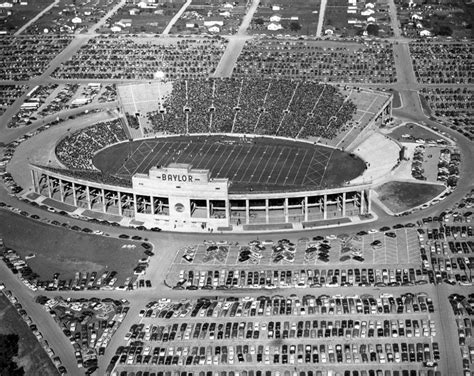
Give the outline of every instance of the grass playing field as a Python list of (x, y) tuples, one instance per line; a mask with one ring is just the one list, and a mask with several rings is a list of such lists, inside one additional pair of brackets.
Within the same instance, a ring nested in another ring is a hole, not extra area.
[(136, 173), (147, 173), (152, 166), (166, 166), (172, 162), (189, 164), (198, 169), (210, 169), (212, 178), (227, 178), (231, 181), (230, 192), (294, 190), (320, 189), (339, 186), (359, 175), (365, 169), (365, 163), (360, 159), (342, 151), (308, 143), (268, 138), (243, 138), (213, 135), (215, 136), (180, 136), (133, 141), (112, 146), (98, 153), (93, 160), (96, 167), (113, 175), (129, 178)]

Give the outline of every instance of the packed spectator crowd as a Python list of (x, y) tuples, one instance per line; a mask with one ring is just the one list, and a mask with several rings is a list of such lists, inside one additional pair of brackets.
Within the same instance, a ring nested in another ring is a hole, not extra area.
[(64, 35), (45, 35), (37, 36), (30, 35), (18, 37), (4, 36), (0, 37), (0, 54), (2, 57), (0, 64), (0, 80), (28, 80), (34, 77), (42, 74), (52, 59), (56, 57), (71, 41), (72, 37)]
[(472, 67), (472, 63), (474, 55), (474, 46), (469, 42), (464, 43), (458, 42), (412, 42), (409, 46), (415, 72), (417, 78), (420, 83), (433, 84), (472, 84), (474, 75)]
[(203, 133), (210, 132), (259, 134), (306, 138), (315, 137), (333, 138), (345, 123), (350, 120), (356, 109), (355, 105), (340, 94), (335, 87), (310, 81), (277, 80), (267, 79), (250, 80), (232, 79), (183, 80), (174, 82), (172, 91), (168, 97), (162, 99), (163, 107), (156, 111), (149, 113), (149, 121), (152, 125), (153, 132), (166, 133)]
[(208, 77), (215, 69), (225, 48), (226, 40), (217, 38), (209, 39), (177, 39), (171, 42), (161, 42), (157, 40), (141, 42), (131, 37), (121, 37), (110, 35), (90, 39), (80, 50), (53, 73), (55, 77), (63, 79), (153, 79), (157, 72), (163, 72), (168, 79), (183, 78), (193, 78)]
[(391, 83), (396, 81), (396, 73), (392, 47), (389, 43), (377, 42), (366, 42), (361, 44), (332, 42), (325, 47), (306, 41), (257, 40), (259, 41), (247, 41), (239, 57), (233, 73), (236, 77), (283, 77), (310, 79), (332, 82), (363, 83), (367, 82), (374, 83)]
[(61, 140), (56, 147), (56, 154), (59, 160), (68, 168), (79, 170), (95, 170), (92, 162), (92, 158), (97, 151), (109, 145), (126, 139), (125, 131), (122, 128), (120, 120), (114, 120), (94, 125), (85, 129), (79, 130)]
[(474, 137), (474, 111), (472, 103), (474, 103), (474, 90), (471, 88), (449, 87), (451, 88), (422, 88), (421, 93), (428, 103), (435, 117), (448, 120), (448, 125), (472, 140)]

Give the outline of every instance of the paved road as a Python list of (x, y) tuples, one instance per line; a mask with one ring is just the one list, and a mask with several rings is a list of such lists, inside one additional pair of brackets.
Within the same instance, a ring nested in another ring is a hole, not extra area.
[(34, 23), (45, 14), (45, 13), (50, 11), (51, 9), (59, 4), (60, 0), (55, 0), (54, 2), (45, 8), (34, 17), (31, 19), (18, 30), (13, 34), (17, 36), (24, 32), (28, 27)]
[(392, 29), (394, 34), (394, 38), (401, 38), (401, 30), (400, 30), (397, 12), (395, 2), (394, 0), (388, 0), (389, 9), (389, 13), (391, 24)]
[(191, 4), (192, 0), (187, 0), (180, 9), (173, 17), (168, 24), (162, 33), (164, 35), (165, 35), (169, 34), (170, 30), (182, 15), (190, 4)]
[(322, 32), (324, 20), (325, 13), (327, 2), (327, 0), (321, 0), (320, 8), (318, 16), (318, 21), (316, 33), (316, 37), (319, 38), (322, 36)]
[(231, 77), (234, 68), (238, 58), (247, 40), (252, 39), (247, 34), (247, 30), (250, 24), (254, 14), (258, 8), (260, 0), (252, 0), (252, 2), (246, 13), (236, 34), (228, 37), (229, 42), (213, 75), (215, 77)]

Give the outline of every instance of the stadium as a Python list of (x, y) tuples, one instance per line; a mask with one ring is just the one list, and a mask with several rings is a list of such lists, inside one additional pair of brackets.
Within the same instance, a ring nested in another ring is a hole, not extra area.
[[(34, 191), (56, 204), (58, 208), (86, 217), (118, 223), (122, 225), (177, 231), (262, 231), (295, 230), (356, 222), (371, 217), (371, 189), (374, 183), (392, 169), (399, 155), (399, 146), (377, 133), (377, 129), (391, 119), (391, 95), (387, 93), (328, 85), (310, 81), (279, 80), (207, 79), (203, 80), (155, 81), (118, 86), (120, 116), (115, 120), (94, 124), (63, 136), (56, 144), (54, 161), (48, 164), (30, 164)], [(387, 153), (387, 158), (380, 158), (379, 152)]]

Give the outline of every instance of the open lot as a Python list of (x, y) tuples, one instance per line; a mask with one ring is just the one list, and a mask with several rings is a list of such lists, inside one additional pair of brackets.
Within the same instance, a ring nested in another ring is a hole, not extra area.
[(59, 375), (58, 371), (35, 337), (30, 329), (6, 297), (0, 292), (0, 333), (5, 334), (16, 333), (19, 337), (19, 353), (17, 363), (24, 370), (26, 375), (36, 376), (51, 375)]
[[(321, 1), (317, 0), (305, 1), (306, 0), (286, 1), (278, 1), (270, 0), (261, 2), (252, 20), (249, 31), (253, 33), (274, 35), (278, 34), (293, 35), (312, 35), (316, 34)], [(276, 24), (277, 28), (274, 27)]]
[(394, 129), (390, 134), (391, 137), (401, 142), (407, 141), (407, 137), (403, 137), (403, 135), (410, 135), (410, 139), (414, 140), (421, 139), (427, 141), (425, 142), (431, 141), (435, 141), (441, 138), (441, 136), (431, 131), (427, 128), (423, 127), (413, 123), (408, 123)]
[(34, 0), (36, 1), (20, 2), (16, 2), (13, 7), (9, 9), (12, 13), (8, 16), (0, 21), (0, 30), (9, 33), (13, 33), (19, 29), (30, 20), (33, 18), (46, 7), (53, 3), (53, 0)]
[(441, 185), (412, 183), (406, 182), (397, 182), (395, 181), (386, 183), (376, 189), (379, 196), (380, 201), (395, 213), (399, 213), (425, 203), (439, 194), (446, 188)]
[[(6, 247), (14, 249), (23, 258), (34, 253), (35, 257), (28, 260), (28, 265), (43, 279), (52, 279), (54, 273), (60, 273), (61, 280), (74, 278), (76, 272), (96, 272), (100, 274), (107, 270), (117, 272), (118, 283), (122, 282), (133, 273), (133, 269), (143, 255), (143, 249), (135, 242), (82, 233), (35, 221), (0, 210), (0, 235), (4, 240)], [(122, 245), (136, 244), (137, 248), (122, 248)], [(28, 236), (25, 236), (25, 228), (28, 228)], [(36, 239), (33, 245), (30, 239)]]
[[(169, 22), (181, 7), (185, 1), (178, 1), (159, 4), (157, 3), (150, 3), (148, 7), (138, 8), (136, 3), (132, 3), (126, 4), (117, 11), (113, 16), (109, 18), (107, 26), (100, 29), (99, 31), (105, 33), (110, 33), (113, 26), (121, 28), (120, 32), (128, 34), (140, 33), (159, 34), (165, 29)], [(128, 22), (130, 22), (130, 26), (128, 26)]]

